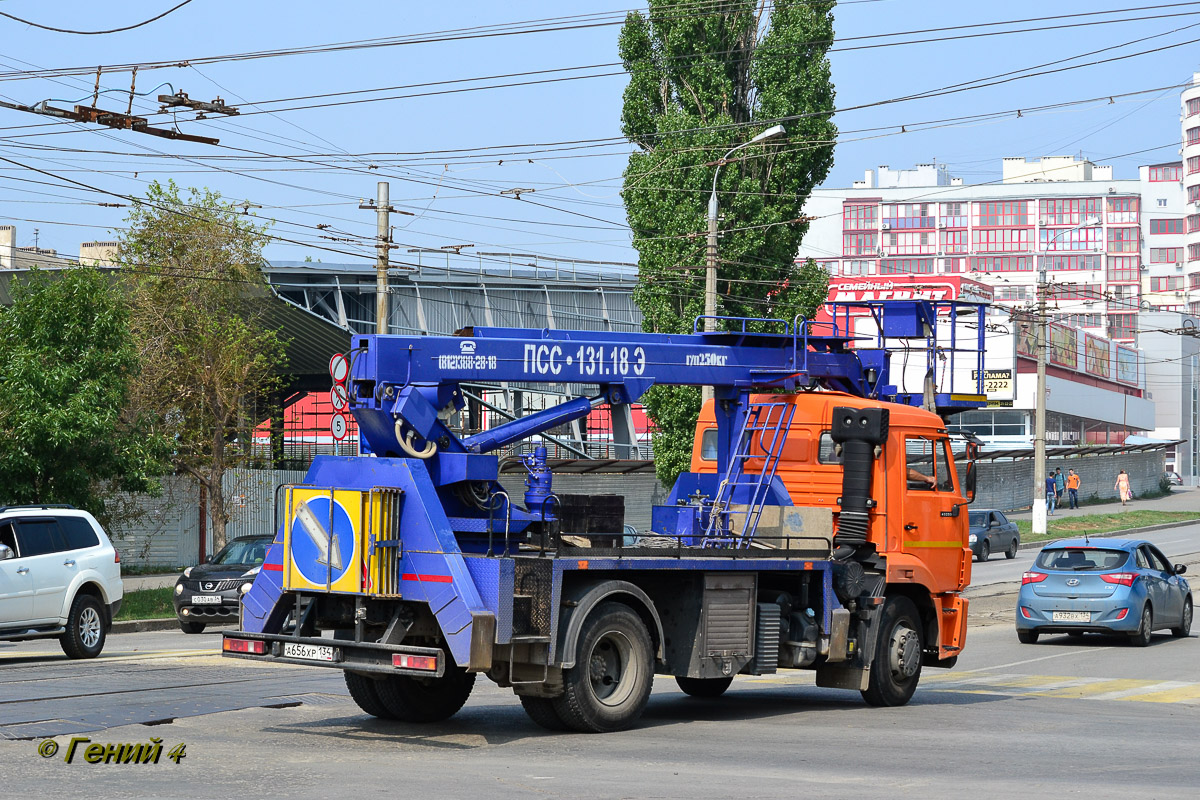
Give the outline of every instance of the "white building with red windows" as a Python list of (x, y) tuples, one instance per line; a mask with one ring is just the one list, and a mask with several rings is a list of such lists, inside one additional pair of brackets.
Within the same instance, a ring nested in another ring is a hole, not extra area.
[(1053, 319), (1119, 341), (1136, 341), (1138, 310), (1200, 314), (1200, 72), (1181, 95), (1181, 158), (1140, 167), (1137, 179), (1114, 179), (1112, 168), (1071, 156), (1003, 158), (1001, 181), (969, 185), (949, 174), (945, 165), (923, 164), (910, 170), (870, 169), (847, 189), (822, 188), (813, 192), (804, 210), (814, 219), (799, 254), (824, 264), (834, 278), (872, 278), (895, 275), (964, 275), (992, 286), (999, 304), (1021, 307), (1033, 303), (1039, 268), (1047, 270)]
[(1112, 179), (1110, 170), (1069, 156), (1034, 160), (1005, 158), (1000, 183), (967, 185), (937, 169), (931, 174), (942, 180), (923, 187), (913, 186), (911, 176), (882, 168), (878, 174), (893, 179), (881, 186), (872, 169), (850, 189), (818, 189), (812, 193), (804, 211), (814, 219), (799, 254), (821, 262), (835, 278), (875, 279), (898, 275), (958, 275), (992, 286), (997, 304), (1022, 308), (1034, 302), (1039, 269), (1045, 268), (1051, 288), (1051, 318), (1122, 342), (1135, 340), (1137, 311), (1143, 303), (1168, 310), (1188, 310), (1185, 292), (1185, 225), (1182, 167), (1177, 163), (1142, 167), (1138, 179)]
[[(1047, 357), (1047, 443), (1052, 446), (1121, 445), (1129, 435), (1152, 433), (1156, 430), (1156, 410), (1147, 386), (1148, 354), (1131, 346), (1059, 323), (1049, 325)], [(983, 386), (988, 408), (957, 413), (946, 422), (951, 429), (969, 431), (983, 440), (987, 449), (1001, 450), (1029, 448), (1033, 442), (1036, 399), (1036, 331), (1029, 321), (1011, 317), (1002, 307), (995, 307), (986, 328)], [(991, 302), (992, 290), (987, 284), (959, 275), (898, 275), (835, 277), (830, 280), (829, 304), (817, 321), (829, 321), (836, 304), (898, 299), (922, 299), (934, 301)], [(972, 342), (961, 338), (954, 342), (939, 332), (939, 349), (932, 376), (939, 391), (968, 392), (977, 377)], [(905, 392), (920, 391), (930, 366), (919, 352), (894, 367), (890, 380)], [(851, 307), (836, 310), (839, 326), (849, 323), (854, 333), (873, 343), (878, 332), (869, 313)], [(959, 348), (955, 358), (948, 355), (952, 347)]]

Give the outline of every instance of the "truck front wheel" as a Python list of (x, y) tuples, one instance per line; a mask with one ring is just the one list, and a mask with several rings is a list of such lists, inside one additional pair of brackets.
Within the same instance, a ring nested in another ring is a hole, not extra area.
[(902, 706), (911, 699), (919, 682), (924, 645), (918, 611), (911, 600), (901, 595), (887, 598), (878, 629), (874, 658), (869, 671), (868, 688), (862, 691), (863, 699), (871, 706)]
[(414, 723), (427, 723), (445, 720), (457, 713), (467, 701), (475, 682), (476, 675), (466, 671), (454, 664), (449, 664), (441, 678), (421, 678), (405, 676), (390, 676), (376, 684), (375, 689), (381, 702), (393, 719)]
[(628, 607), (619, 603), (607, 602), (599, 605), (589, 616), (582, 628), (576, 645), (575, 666), (564, 672), (564, 694), (553, 701), (558, 717), (568, 728), (583, 732), (611, 732), (628, 728), (640, 717), (648, 700), (652, 686), (654, 652), (649, 634), (640, 617)]

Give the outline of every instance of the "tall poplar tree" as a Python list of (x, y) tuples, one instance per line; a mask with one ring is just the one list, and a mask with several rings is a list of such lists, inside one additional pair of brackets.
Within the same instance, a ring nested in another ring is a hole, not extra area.
[[(833, 38), (833, 2), (816, 0), (716, 0), (682, 3), (677, 0), (649, 0), (648, 14), (630, 12), (620, 34), (619, 51), (630, 80), (623, 97), (622, 131), (636, 147), (625, 172), (622, 194), (639, 258), (639, 285), (634, 296), (644, 314), (644, 330), (655, 332), (690, 332), (695, 317), (704, 311), (706, 209), (715, 170), (724, 153), (777, 123), (786, 126), (786, 135), (742, 150), (721, 168), (717, 188), (721, 215), (718, 272), (718, 314), (791, 320), (797, 313), (809, 318), (826, 298), (829, 277), (815, 262), (795, 263), (799, 245), (808, 227), (800, 212), (811, 190), (823, 180), (832, 164), (836, 128), (831, 120), (834, 98), (827, 52)], [(700, 405), (698, 389), (656, 386), (643, 399), (656, 428), (654, 444), (657, 475), (668, 486), (687, 468)]]

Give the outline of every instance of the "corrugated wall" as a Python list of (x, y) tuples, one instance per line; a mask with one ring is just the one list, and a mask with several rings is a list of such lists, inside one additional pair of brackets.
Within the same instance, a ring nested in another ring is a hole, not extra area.
[[(132, 495), (121, 498), (129, 512), (120, 515), (126, 520), (110, 526), (109, 533), (124, 563), (141, 566), (181, 567), (197, 563), (199, 558), (200, 508), (199, 491), (195, 483), (187, 476), (170, 476), (164, 479), (164, 491), (161, 497), (153, 498), (146, 495)], [(305, 475), (303, 471), (233, 469), (227, 472), (223, 481), (223, 488), (232, 505), (232, 515), (226, 529), (227, 539), (258, 533), (272, 533), (276, 487), (288, 483), (301, 483)], [(206, 527), (206, 554), (214, 554), (211, 520)]]

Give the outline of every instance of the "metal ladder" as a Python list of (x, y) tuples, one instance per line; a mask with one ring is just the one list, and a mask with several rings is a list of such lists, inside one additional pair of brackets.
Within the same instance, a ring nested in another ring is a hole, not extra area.
[[(752, 403), (747, 412), (714, 501), (701, 546), (749, 548), (752, 544), (772, 481), (776, 473), (795, 409), (792, 403)], [(762, 469), (756, 473), (747, 473), (745, 469), (747, 460), (763, 458)], [(735, 495), (741, 495), (744, 489), (745, 509), (731, 510)], [(734, 517), (745, 515), (740, 530), (736, 530)]]

